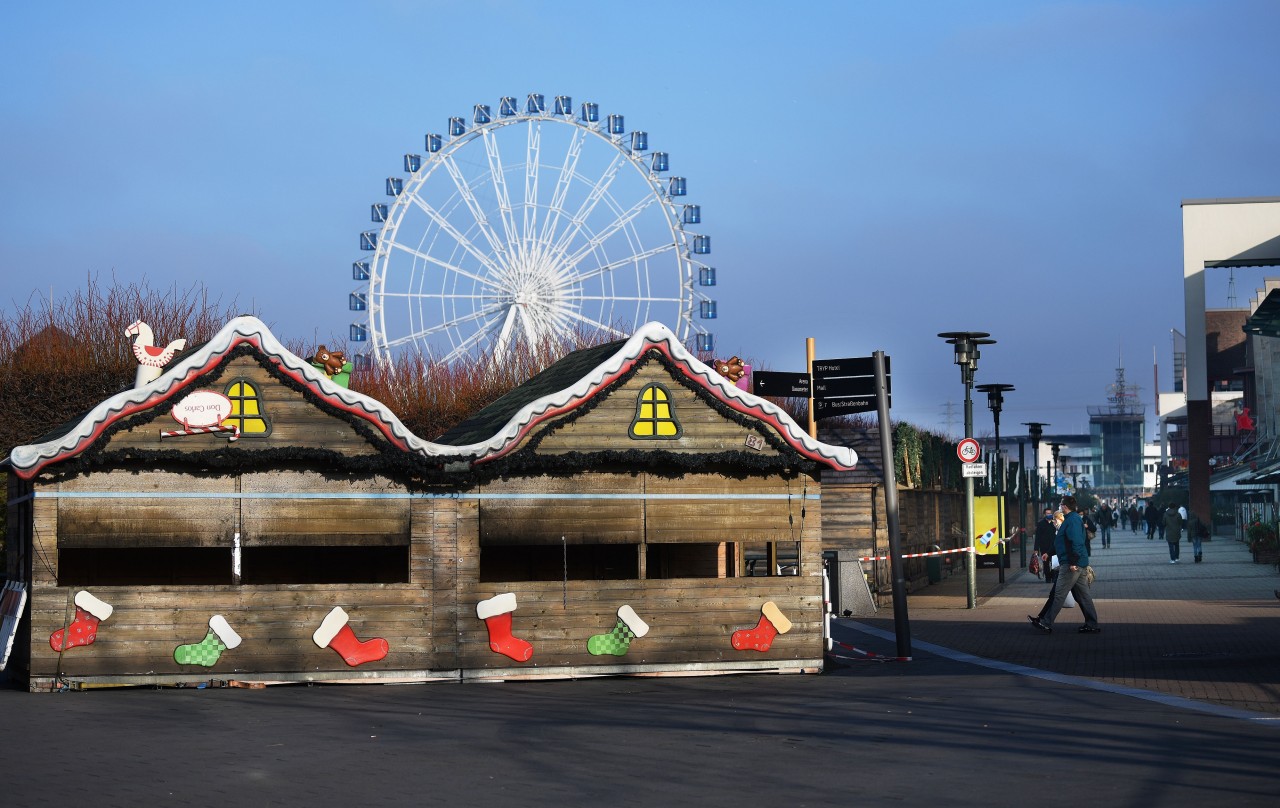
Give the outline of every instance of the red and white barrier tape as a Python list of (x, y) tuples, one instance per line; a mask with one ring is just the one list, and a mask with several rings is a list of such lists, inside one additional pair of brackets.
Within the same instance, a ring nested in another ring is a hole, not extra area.
[[(900, 557), (904, 559), (946, 555), (947, 554), (972, 552), (974, 548), (967, 547), (956, 549), (930, 552), (907, 554), (902, 554)], [(881, 561), (886, 561), (890, 559), (889, 555), (878, 556), (862, 557), (858, 559), (860, 562)]]
[(220, 425), (209, 427), (189, 427), (181, 430), (163, 431), (159, 434), (161, 438), (191, 435), (215, 433), (230, 433), (229, 442), (234, 442), (240, 437), (240, 431), (237, 425), (226, 427)]

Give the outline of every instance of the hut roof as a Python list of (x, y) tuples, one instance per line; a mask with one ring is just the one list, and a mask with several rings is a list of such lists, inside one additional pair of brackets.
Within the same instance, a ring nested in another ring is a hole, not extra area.
[(625, 339), (597, 346), (581, 349), (572, 352), (435, 439), (437, 443), (455, 446), (481, 442), (498, 433), (522, 408), (540, 399), (554, 394), (572, 385), (618, 351), (627, 343)]
[(692, 355), (667, 327), (649, 322), (628, 339), (573, 352), (432, 442), (415, 435), (381, 402), (333, 383), (323, 372), (286, 349), (260, 320), (249, 315), (233, 319), (215, 337), (171, 363), (158, 379), (143, 387), (124, 390), (100, 403), (77, 422), (53, 432), (36, 443), (14, 448), (5, 462), (20, 478), (30, 479), (48, 465), (71, 459), (91, 448), (115, 424), (194, 390), (205, 375), (215, 372), (233, 352), (254, 351), (269, 367), (272, 373), (302, 388), (320, 404), (371, 425), (393, 448), (439, 467), (462, 471), (510, 453), (530, 431), (588, 403), (620, 381), (640, 364), (658, 357), (669, 369), (720, 407), (770, 426), (790, 449), (802, 457), (840, 472), (854, 469), (858, 458), (854, 449), (824, 444), (810, 437), (786, 413), (771, 402), (741, 390)]
[(334, 384), (324, 373), (286, 349), (259, 319), (243, 315), (232, 320), (210, 340), (175, 359), (158, 379), (142, 387), (129, 388), (101, 402), (77, 421), (54, 430), (34, 443), (14, 448), (4, 462), (21, 478), (30, 479), (46, 466), (71, 459), (86, 451), (115, 425), (125, 419), (179, 398), (199, 386), (204, 376), (212, 372), (235, 351), (251, 351), (264, 358), (274, 374), (289, 379), (328, 406), (369, 424), (394, 447), (426, 457), (449, 456), (459, 454), (449, 448), (430, 443), (413, 434), (385, 405), (365, 395)]
[(741, 416), (756, 419), (772, 427), (789, 448), (804, 458), (836, 470), (851, 470), (857, 466), (857, 453), (851, 448), (827, 445), (810, 437), (785, 411), (765, 399), (739, 389), (692, 354), (666, 326), (653, 322), (643, 325), (630, 339), (574, 352), (437, 439), (441, 443), (473, 451), (479, 464), (507, 455), (532, 430), (588, 402), (624, 378), (638, 365), (658, 356), (673, 372), (717, 404)]

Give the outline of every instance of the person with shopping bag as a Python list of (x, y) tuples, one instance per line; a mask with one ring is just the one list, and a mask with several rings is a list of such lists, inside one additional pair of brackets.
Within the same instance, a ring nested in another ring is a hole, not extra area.
[(1051, 633), (1054, 620), (1065, 605), (1068, 595), (1073, 596), (1085, 619), (1084, 625), (1077, 630), (1081, 633), (1099, 633), (1098, 617), (1091, 595), (1088, 578), (1089, 562), (1084, 526), (1079, 514), (1075, 497), (1069, 495), (1062, 498), (1062, 509), (1064, 517), (1055, 537), (1055, 547), (1060, 564), (1053, 599), (1045, 616), (1029, 618), (1034, 628), (1046, 634)]

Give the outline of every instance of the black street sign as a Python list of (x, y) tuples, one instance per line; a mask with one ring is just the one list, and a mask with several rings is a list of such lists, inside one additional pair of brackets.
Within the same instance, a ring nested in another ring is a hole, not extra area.
[(814, 405), (815, 420), (863, 412), (876, 411), (878, 406), (876, 397), (873, 395), (868, 397), (846, 398), (823, 400), (815, 400)]
[[(813, 361), (814, 414), (815, 420), (863, 412), (877, 411), (878, 407), (875, 371), (875, 357), (855, 357), (831, 360), (817, 360)], [(889, 359), (886, 355), (884, 359), (886, 398), (886, 406), (891, 402), (891, 384), (889, 374)]]
[(824, 379), (815, 377), (814, 386), (814, 397), (822, 400), (852, 397), (875, 396), (875, 376), (867, 377), (857, 377)]
[(752, 375), (753, 391), (756, 395), (780, 397), (799, 397), (808, 398), (810, 394), (810, 382), (808, 373), (769, 372), (765, 371), (754, 371)]
[[(813, 364), (813, 371), (815, 379), (839, 377), (861, 376), (874, 377), (874, 366), (873, 357), (855, 357), (842, 359), (826, 360), (815, 360)], [(885, 357), (885, 371), (886, 375), (890, 374), (889, 363), (889, 358)]]

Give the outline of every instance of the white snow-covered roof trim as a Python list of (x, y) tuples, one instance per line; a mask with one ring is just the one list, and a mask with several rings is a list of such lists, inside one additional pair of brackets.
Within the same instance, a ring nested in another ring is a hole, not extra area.
[(725, 404), (742, 413), (759, 418), (775, 427), (786, 442), (803, 455), (838, 470), (852, 470), (857, 464), (857, 454), (852, 448), (829, 445), (812, 438), (783, 410), (767, 400), (738, 388), (688, 351), (672, 331), (660, 322), (650, 322), (641, 327), (616, 353), (570, 387), (531, 402), (520, 409), (496, 435), (486, 441), (458, 447), (463, 453), (478, 455), (480, 462), (500, 456), (510, 450), (534, 427), (548, 419), (572, 410), (627, 372), (649, 351), (656, 348)]
[(205, 344), (171, 363), (159, 378), (143, 387), (128, 389), (101, 402), (65, 434), (49, 441), (14, 448), (6, 461), (20, 478), (31, 479), (45, 466), (76, 455), (88, 448), (110, 425), (199, 386), (200, 379), (237, 345), (251, 343), (285, 375), (309, 385), (332, 405), (365, 419), (401, 450), (420, 454), (423, 458), (492, 460), (512, 450), (531, 429), (584, 403), (627, 372), (652, 348), (661, 351), (673, 364), (731, 408), (772, 425), (793, 449), (809, 458), (841, 471), (855, 468), (858, 456), (851, 448), (829, 445), (811, 438), (785, 411), (768, 401), (736, 387), (690, 353), (667, 327), (654, 321), (640, 328), (617, 352), (571, 386), (528, 403), (488, 440), (467, 445), (451, 446), (425, 440), (410, 431), (384, 404), (366, 395), (334, 384), (323, 372), (287, 350), (261, 321), (251, 315), (235, 318)]
[(141, 387), (128, 389), (101, 402), (65, 434), (46, 442), (13, 448), (7, 461), (19, 477), (30, 480), (43, 466), (82, 452), (113, 423), (198, 387), (202, 376), (234, 348), (245, 343), (252, 344), (284, 374), (309, 385), (331, 404), (365, 419), (396, 446), (429, 457), (464, 457), (466, 452), (455, 447), (439, 445), (422, 439), (410, 431), (390, 409), (371, 397), (335, 384), (321, 371), (286, 349), (260, 320), (251, 316), (242, 316), (232, 320), (205, 344), (173, 361), (158, 379)]

